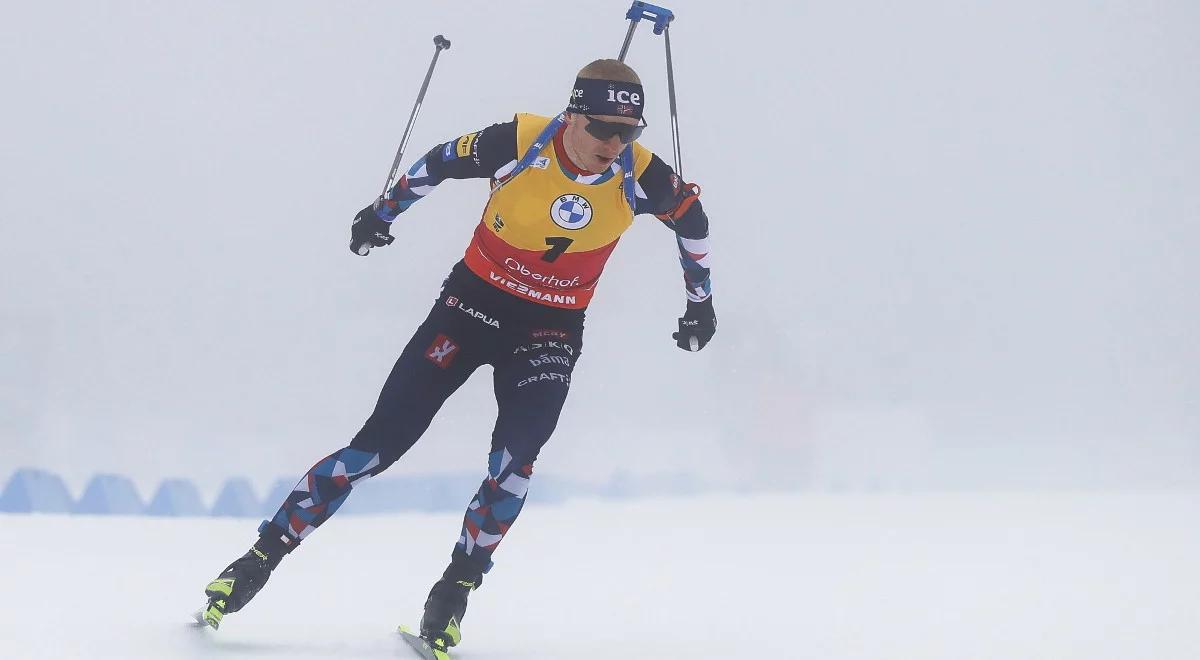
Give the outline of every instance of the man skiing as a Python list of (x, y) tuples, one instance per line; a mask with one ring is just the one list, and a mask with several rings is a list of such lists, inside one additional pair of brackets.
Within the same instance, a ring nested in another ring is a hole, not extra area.
[(357, 483), (388, 468), (419, 439), (444, 401), (482, 364), (492, 365), (498, 410), (488, 462), (488, 474), (468, 506), (450, 564), (427, 595), (420, 636), (441, 652), (459, 642), (468, 597), (492, 565), (491, 556), (522, 509), (536, 456), (554, 430), (581, 352), (585, 312), (607, 259), (636, 214), (653, 214), (675, 232), (685, 281), (686, 309), (673, 336), (680, 349), (700, 351), (716, 332), (708, 265), (708, 222), (698, 198), (699, 187), (681, 182), (668, 165), (635, 141), (644, 128), (645, 95), (636, 72), (619, 60), (603, 59), (588, 64), (578, 73), (566, 111), (553, 118), (526, 114), (436, 146), (418, 160), (388, 192), (353, 218), (350, 249), (359, 256), (392, 243), (391, 222), (445, 179), (485, 178), (491, 181), (491, 194), (463, 259), (453, 266), (432, 309), (406, 346), (384, 384), (375, 409), (349, 445), (318, 461), (300, 480), (274, 516), (260, 525), (257, 542), (207, 586), (203, 620), (216, 629), (225, 614), (239, 611), (260, 590), (281, 560), (336, 511)]

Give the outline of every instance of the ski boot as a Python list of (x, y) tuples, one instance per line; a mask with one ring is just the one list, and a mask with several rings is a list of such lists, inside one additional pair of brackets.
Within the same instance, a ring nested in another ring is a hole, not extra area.
[(271, 526), (265, 525), (259, 529), (261, 536), (250, 549), (221, 572), (219, 576), (208, 584), (205, 590), (208, 601), (206, 607), (199, 613), (198, 620), (214, 629), (218, 629), (224, 615), (239, 611), (252, 599), (265, 584), (271, 573), (278, 565), (284, 556), (293, 549), (295, 544), (288, 545), (276, 534), (272, 533)]
[(445, 571), (441, 579), (434, 584), (426, 601), (420, 628), (420, 637), (436, 650), (443, 652), (461, 642), (461, 623), (466, 611), (468, 597), (470, 592), (482, 585), (482, 572), (456, 557)]

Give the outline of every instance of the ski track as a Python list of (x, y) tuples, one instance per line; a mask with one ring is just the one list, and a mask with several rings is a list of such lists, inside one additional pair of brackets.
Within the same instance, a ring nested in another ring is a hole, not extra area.
[[(868, 658), (1093, 660), (1143, 657), (1164, 660), (1200, 657), (1200, 621), (1194, 595), (1200, 592), (1200, 533), (1194, 523), (1200, 493), (1024, 493), (1016, 494), (734, 495), (635, 501), (572, 501), (560, 506), (530, 506), (496, 555), (497, 566), (471, 601), (458, 660), (514, 660), (520, 658), (715, 658), (754, 657), (862, 660)], [(201, 605), (203, 585), (252, 542), (256, 520), (0, 515), (0, 571), (8, 594), (0, 624), (0, 658), (408, 658), (395, 628), (398, 623), (416, 624), (427, 589), (441, 572), (458, 531), (459, 515), (408, 515), (334, 518), (286, 560), (254, 602), (215, 632), (189, 625), (190, 614)]]

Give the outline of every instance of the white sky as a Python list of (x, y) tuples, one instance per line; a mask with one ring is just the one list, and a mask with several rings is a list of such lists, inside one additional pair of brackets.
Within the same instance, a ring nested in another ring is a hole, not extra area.
[[(949, 2), (904, 3), (679, 3), (673, 32), (685, 173), (701, 185), (713, 228), (718, 336), (699, 356), (680, 353), (668, 337), (684, 305), (671, 235), (646, 217), (622, 240), (590, 312), (587, 345), (563, 420), (539, 468), (603, 481), (611, 471), (687, 470), (734, 483), (809, 484), (1090, 483), (1200, 482), (1200, 322), (1193, 289), (1200, 278), (1200, 93), (1197, 6), (1190, 2)], [(260, 484), (298, 472), (350, 439), (368, 413), (389, 367), (467, 242), (486, 192), (483, 182), (448, 182), (401, 220), (396, 245), (359, 260), (346, 250), (349, 219), (379, 191), (430, 56), (434, 33), (453, 39), (433, 82), (405, 162), (434, 144), (524, 111), (560, 110), (575, 70), (594, 57), (615, 55), (624, 32), (624, 3), (469, 2), (421, 10), (400, 2), (304, 2), (58, 2), (5, 4), (0, 66), (4, 94), (0, 175), (0, 480), (17, 465), (51, 466), (76, 483), (96, 470), (123, 471), (147, 482), (169, 474), (211, 479), (242, 472)], [(482, 373), (456, 397), (397, 472), (482, 467), (493, 413), (488, 380)], [(650, 106), (645, 144), (670, 158), (661, 40), (642, 29), (629, 56), (647, 83)]]

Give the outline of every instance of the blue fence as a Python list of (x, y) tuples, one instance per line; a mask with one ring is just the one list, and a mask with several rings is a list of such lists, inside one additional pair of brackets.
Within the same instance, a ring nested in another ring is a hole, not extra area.
[[(211, 506), (206, 505), (195, 482), (181, 478), (170, 478), (161, 482), (148, 502), (143, 501), (131, 478), (114, 474), (97, 474), (88, 482), (78, 500), (72, 498), (62, 478), (53, 472), (24, 467), (13, 473), (0, 496), (0, 513), (61, 513), (109, 515), (204, 516), (260, 518), (272, 515), (293, 487), (296, 479), (279, 479), (260, 498), (247, 478), (230, 478), (222, 484)], [(480, 484), (481, 475), (474, 473), (446, 473), (427, 475), (373, 478), (358, 485), (338, 514), (378, 514), (402, 512), (447, 512), (464, 510)], [(687, 495), (707, 490), (700, 482), (686, 474), (663, 474), (637, 477), (619, 472), (606, 484), (595, 486), (547, 475), (538, 475), (530, 492), (530, 504), (556, 504), (574, 497), (600, 497), (623, 498), (644, 496)]]

